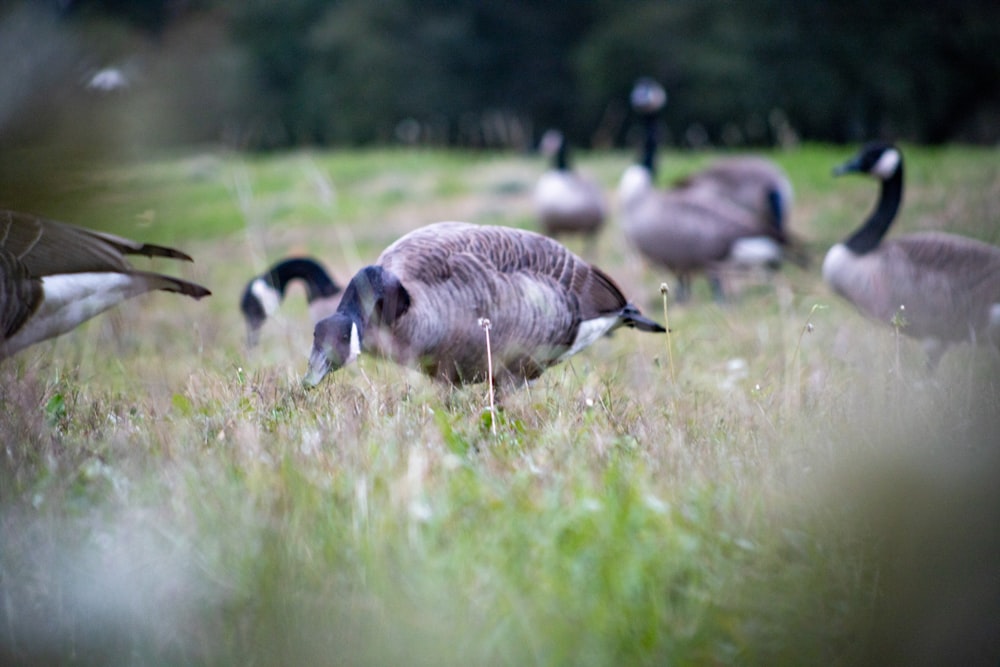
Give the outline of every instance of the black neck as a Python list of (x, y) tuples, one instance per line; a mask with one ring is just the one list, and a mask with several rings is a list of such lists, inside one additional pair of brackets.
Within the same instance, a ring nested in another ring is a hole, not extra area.
[(359, 325), (359, 329), (363, 330), (374, 320), (379, 323), (391, 324), (410, 308), (410, 296), (397, 277), (379, 266), (372, 265), (361, 269), (352, 279), (345, 289), (337, 312), (348, 316)]
[(568, 143), (564, 138), (559, 142), (559, 147), (554, 156), (554, 161), (553, 163), (556, 170), (563, 171), (569, 171), (568, 148)]
[(880, 196), (876, 207), (861, 227), (851, 236), (846, 240), (845, 244), (849, 250), (858, 255), (868, 253), (877, 247), (884, 236), (896, 215), (902, 199), (903, 189), (903, 166), (901, 162), (895, 173), (888, 179), (882, 181)]
[(274, 266), (267, 275), (267, 279), (279, 292), (283, 298), (287, 285), (294, 280), (301, 280), (305, 283), (307, 294), (307, 299), (310, 303), (316, 299), (330, 297), (341, 291), (321, 266), (314, 261), (306, 258), (293, 258), (282, 262)]
[(657, 129), (657, 113), (644, 113), (643, 117), (645, 132), (643, 148), (640, 164), (644, 166), (655, 178), (656, 172)]

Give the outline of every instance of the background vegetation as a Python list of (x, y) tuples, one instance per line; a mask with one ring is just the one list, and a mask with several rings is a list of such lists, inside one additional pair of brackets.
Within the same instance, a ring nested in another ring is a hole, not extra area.
[[(8, 0), (0, 10), (9, 62), (19, 62), (18, 74), (30, 73), (33, 90), (65, 104), (43, 106), (75, 128), (98, 105), (102, 119), (115, 107), (117, 124), (132, 127), (132, 139), (145, 146), (210, 141), (251, 148), (399, 143), (526, 147), (548, 126), (561, 126), (578, 145), (603, 147), (625, 143), (630, 123), (625, 103), (630, 85), (641, 74), (659, 78), (670, 93), (665, 136), (676, 145), (769, 145), (794, 139), (842, 142), (881, 137), (922, 142), (997, 141), (1000, 124), (1000, 8), (992, 1), (755, 0), (747, 3), (724, 0), (589, 0), (584, 2), (423, 0), (250, 0), (52, 0), (48, 3)], [(114, 104), (80, 92), (89, 74), (109, 65), (123, 69), (132, 85), (113, 94)], [(7, 139), (40, 127), (36, 106), (18, 133), (6, 128)], [(32, 100), (13, 95), (3, 102), (9, 108), (30, 104)]]
[[(669, 310), (677, 378), (671, 378), (664, 338), (621, 331), (509, 397), (496, 437), (483, 424), (484, 386), (452, 390), (388, 363), (367, 358), (306, 393), (299, 384), (311, 335), (301, 289), (294, 289), (257, 349), (246, 350), (237, 303), (244, 282), (278, 256), (303, 250), (324, 258), (341, 282), (407, 229), (444, 217), (534, 227), (528, 193), (543, 166), (537, 158), (500, 153), (398, 150), (299, 152), (264, 157), (198, 152), (114, 168), (62, 171), (66, 195), (52, 204), (81, 222), (185, 248), (197, 261), (180, 267), (142, 260), (140, 266), (173, 271), (211, 286), (215, 296), (198, 303), (163, 294), (137, 299), (64, 337), (29, 349), (0, 368), (0, 661), (9, 664), (896, 664), (996, 664), (1000, 506), (996, 482), (1000, 361), (987, 350), (954, 349), (933, 377), (925, 374), (917, 344), (861, 318), (822, 287), (817, 270), (788, 269), (775, 277), (732, 275), (733, 303), (716, 306), (701, 283), (690, 306)], [(907, 147), (909, 186), (900, 231), (942, 227), (995, 242), (1000, 166), (993, 149)], [(792, 223), (817, 254), (854, 227), (875, 198), (874, 183), (861, 178), (835, 181), (828, 172), (849, 150), (810, 145), (771, 155), (790, 171), (798, 193)], [(649, 314), (662, 319), (659, 283), (669, 277), (636, 263), (612, 220), (595, 257)], [(624, 152), (581, 154), (581, 167), (610, 189), (631, 157)], [(663, 179), (690, 171), (716, 154), (666, 153)]]

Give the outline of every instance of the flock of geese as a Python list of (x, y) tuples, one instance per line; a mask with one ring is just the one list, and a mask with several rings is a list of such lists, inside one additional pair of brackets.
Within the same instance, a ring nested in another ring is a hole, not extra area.
[[(541, 146), (554, 165), (538, 182), (534, 198), (543, 234), (508, 227), (442, 222), (414, 230), (387, 247), (373, 264), (360, 270), (342, 290), (317, 261), (307, 258), (285, 258), (247, 284), (240, 303), (251, 345), (266, 321), (278, 309), (290, 282), (303, 281), (315, 330), (305, 383), (313, 386), (366, 351), (419, 369), (430, 376), (455, 384), (491, 381), (497, 389), (514, 389), (620, 327), (661, 334), (665, 328), (642, 315), (610, 277), (551, 237), (565, 233), (581, 234), (592, 245), (609, 211), (601, 189), (571, 169), (565, 137), (555, 131), (544, 136)], [(831, 288), (867, 316), (888, 325), (904, 307), (906, 323), (901, 332), (924, 342), (932, 367), (950, 343), (966, 342), (1000, 346), (1000, 248), (968, 238), (934, 231), (884, 239), (903, 197), (903, 158), (899, 148), (887, 143), (870, 143), (834, 173), (866, 173), (882, 183), (878, 204), (855, 232), (829, 250), (822, 265), (822, 277)], [(704, 274), (717, 297), (723, 297), (719, 271), (732, 263), (777, 267), (785, 258), (804, 264), (809, 260), (786, 226), (792, 201), (792, 186), (781, 169), (764, 158), (723, 159), (665, 189), (656, 185), (657, 117), (667, 99), (657, 82), (641, 78), (631, 93), (632, 108), (644, 119), (645, 136), (639, 161), (625, 170), (617, 187), (623, 235), (642, 257), (676, 274), (678, 299), (689, 298), (692, 277)], [(134, 270), (124, 257), (133, 254), (191, 260), (185, 253), (11, 211), (0, 212), (0, 361), (37, 342), (60, 335), (124, 300), (157, 289), (202, 299), (210, 290), (174, 277)]]

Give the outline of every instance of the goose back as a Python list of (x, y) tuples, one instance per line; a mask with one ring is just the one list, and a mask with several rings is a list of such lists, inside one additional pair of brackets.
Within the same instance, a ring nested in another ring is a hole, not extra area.
[(622, 216), (623, 231), (632, 245), (652, 262), (662, 265), (675, 272), (691, 272), (705, 270), (724, 262), (729, 256), (735, 242), (741, 239), (757, 236), (761, 233), (749, 227), (741, 211), (727, 201), (691, 196), (683, 191), (662, 191), (650, 187), (645, 192), (631, 196), (623, 205)]
[(691, 192), (693, 196), (704, 198), (723, 198), (743, 209), (748, 214), (740, 218), (750, 227), (766, 234), (784, 228), (793, 200), (793, 189), (790, 181), (784, 171), (772, 161), (757, 156), (744, 156), (717, 160), (704, 169), (684, 177), (675, 184), (676, 189)]
[(486, 372), (485, 335), (479, 318), (489, 318), (491, 343), (500, 368), (513, 375), (533, 379), (572, 347), (581, 322), (616, 315), (628, 302), (610, 278), (546, 236), (509, 228), (476, 226), (463, 223), (439, 223), (413, 232), (385, 250), (377, 263), (398, 277), (410, 294), (411, 306), (392, 329), (390, 336), (373, 337), (372, 348), (403, 363), (419, 363), (429, 373), (454, 381), (483, 381)]

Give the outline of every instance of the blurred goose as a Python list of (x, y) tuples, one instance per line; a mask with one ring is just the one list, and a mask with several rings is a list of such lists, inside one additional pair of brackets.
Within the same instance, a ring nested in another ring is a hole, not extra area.
[(382, 253), (376, 264), (358, 271), (346, 288), (337, 313), (317, 324), (305, 383), (315, 386), (325, 375), (353, 361), (363, 351), (379, 354), (402, 364), (415, 366), (430, 376), (453, 383), (475, 383), (487, 380), (486, 336), (480, 320), (488, 318), (495, 386), (511, 388), (540, 375), (545, 369), (568, 358), (612, 330), (624, 326), (650, 332), (664, 332), (665, 328), (646, 318), (628, 302), (611, 278), (547, 236), (512, 228), (445, 222), (422, 227), (399, 239)]
[(888, 143), (876, 142), (865, 145), (856, 156), (836, 169), (833, 174), (858, 173), (867, 174), (881, 181), (880, 197), (874, 210), (851, 236), (831, 248), (824, 259), (822, 271), (825, 282), (866, 316), (889, 325), (898, 314), (903, 320), (902, 333), (923, 341), (931, 369), (935, 366), (949, 344), (967, 341), (1000, 345), (1000, 248), (974, 239), (938, 232), (914, 233), (887, 240), (883, 239), (897, 213), (902, 199), (904, 175), (902, 154), (898, 148)]
[(307, 257), (289, 257), (275, 263), (264, 273), (250, 280), (243, 291), (240, 306), (248, 330), (248, 344), (252, 346), (257, 343), (260, 330), (268, 317), (274, 315), (285, 296), (287, 286), (296, 279), (305, 285), (307, 301), (311, 318), (314, 324), (336, 311), (341, 290), (318, 261)]
[(650, 262), (664, 266), (676, 274), (678, 281), (677, 299), (683, 301), (689, 297), (691, 278), (698, 273), (706, 273), (717, 299), (723, 296), (719, 272), (731, 264), (773, 266), (781, 262), (781, 245), (787, 239), (773, 217), (764, 224), (746, 207), (723, 195), (723, 180), (711, 182), (701, 178), (696, 185), (663, 190), (655, 186), (657, 140), (656, 117), (666, 102), (666, 94), (656, 81), (644, 78), (638, 81), (631, 94), (632, 107), (642, 116), (646, 129), (642, 154), (639, 162), (628, 167), (621, 178), (618, 190), (623, 229), (628, 241)]
[[(808, 267), (810, 259), (802, 241), (788, 229), (787, 222), (794, 197), (792, 185), (784, 171), (772, 161), (756, 156), (741, 156), (717, 160), (706, 168), (682, 178), (673, 184), (673, 189), (690, 197), (711, 200), (721, 198), (742, 209), (740, 220), (761, 235), (752, 243), (763, 244), (772, 249), (764, 260), (759, 262), (751, 258), (742, 262), (750, 265), (768, 263), (777, 267), (783, 259), (788, 259), (801, 267)], [(744, 252), (752, 246), (746, 241), (739, 243), (733, 259), (741, 263), (741, 244)]]
[(4, 210), (0, 212), (0, 334), (0, 359), (6, 358), (35, 343), (66, 333), (85, 321), (129, 298), (154, 290), (180, 293), (198, 299), (210, 294), (209, 290), (199, 285), (164, 275), (134, 270), (123, 257), (129, 254), (164, 257), (192, 261), (189, 256), (177, 250), (138, 242), (16, 212)]
[(604, 193), (595, 183), (572, 170), (569, 163), (567, 142), (561, 131), (549, 130), (543, 136), (539, 147), (542, 153), (553, 160), (552, 168), (541, 175), (534, 192), (535, 208), (545, 234), (555, 237), (564, 233), (579, 233), (587, 238), (588, 246), (592, 245), (604, 223), (607, 207)]

